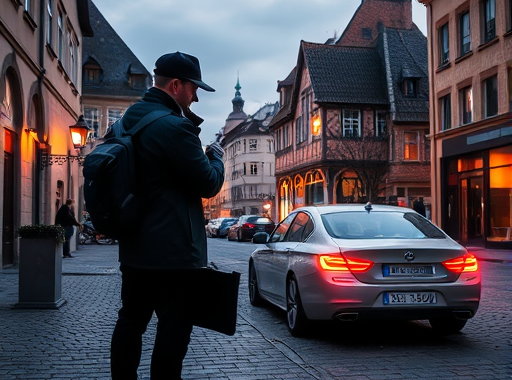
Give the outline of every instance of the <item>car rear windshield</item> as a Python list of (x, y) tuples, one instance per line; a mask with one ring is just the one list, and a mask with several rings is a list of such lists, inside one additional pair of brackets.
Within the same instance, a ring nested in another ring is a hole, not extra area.
[(270, 224), (274, 223), (268, 218), (264, 217), (260, 217), (254, 216), (256, 217), (249, 217), (247, 220), (248, 223), (259, 224), (259, 225), (264, 224)]
[(445, 234), (439, 229), (426, 219), (414, 213), (388, 212), (382, 212), (374, 211), (369, 213), (365, 212), (343, 212), (326, 214), (322, 215), (322, 221), (329, 235), (335, 238), (350, 239), (422, 239), (427, 238), (442, 239), (446, 238)]

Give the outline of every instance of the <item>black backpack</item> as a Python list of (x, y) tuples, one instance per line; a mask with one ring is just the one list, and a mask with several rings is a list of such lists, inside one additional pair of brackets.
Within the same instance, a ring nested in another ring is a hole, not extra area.
[(158, 110), (151, 112), (145, 116), (130, 130), (126, 131), (120, 119), (115, 122), (106, 136), (106, 140), (86, 156), (83, 167), (85, 207), (90, 216), (93, 225), (97, 232), (116, 239), (121, 239), (125, 236), (129, 236), (140, 224), (141, 211), (143, 206), (143, 197), (136, 195), (135, 163), (132, 137), (148, 125), (158, 119), (171, 114), (169, 111)]

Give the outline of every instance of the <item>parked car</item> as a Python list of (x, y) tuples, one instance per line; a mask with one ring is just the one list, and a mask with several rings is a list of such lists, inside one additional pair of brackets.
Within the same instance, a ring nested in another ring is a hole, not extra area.
[(215, 219), (212, 219), (206, 224), (205, 229), (207, 237), (212, 237), (212, 232), (215, 225), (220, 222), (218, 218), (213, 218)]
[(292, 335), (299, 335), (305, 331), (310, 320), (328, 320), (351, 321), (375, 318), (384, 318), (414, 320), (427, 319), (434, 330), (448, 334), (460, 331), (475, 314), (479, 306), (481, 285), (479, 266), (476, 257), (417, 212), (403, 207), (357, 204), (297, 208), (279, 223), (272, 234), (256, 233), (252, 241), (261, 245), (252, 254), (249, 261), (249, 295), (251, 304), (256, 306), (265, 300), (286, 311), (288, 328)]
[(211, 236), (214, 237), (223, 238), (227, 236), (228, 230), (230, 226), (231, 226), (238, 221), (238, 218), (229, 218), (225, 217), (227, 218), (220, 218), (213, 226), (212, 224), (211, 232)]
[(230, 241), (236, 241), (238, 237), (239, 221), (238, 219), (237, 222), (236, 222), (228, 228), (227, 235), (227, 240)]
[(275, 227), (275, 223), (270, 219), (266, 217), (255, 215), (241, 215), (238, 222), (237, 234), (237, 238), (238, 242), (251, 240), (253, 236), (256, 232), (265, 232), (269, 234), (273, 231)]

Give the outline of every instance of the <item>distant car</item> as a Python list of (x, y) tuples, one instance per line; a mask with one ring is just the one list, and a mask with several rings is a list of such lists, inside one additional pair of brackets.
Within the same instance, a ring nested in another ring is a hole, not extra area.
[(446, 334), (459, 332), (479, 308), (481, 285), (479, 266), (476, 257), (417, 212), (403, 207), (358, 204), (297, 208), (279, 223), (272, 234), (256, 233), (252, 241), (261, 245), (252, 254), (249, 261), (249, 295), (251, 304), (257, 306), (264, 299), (286, 311), (288, 328), (292, 335), (299, 335), (306, 329), (310, 320), (330, 320), (349, 321), (384, 318), (414, 320), (428, 319), (433, 329)]
[(214, 237), (223, 238), (227, 236), (228, 230), (233, 224), (237, 222), (238, 218), (220, 218), (213, 226), (212, 224), (211, 232), (211, 236)]
[(217, 218), (213, 218), (215, 219), (211, 219), (205, 227), (205, 229), (207, 237), (213, 237), (212, 233), (213, 231), (214, 226), (216, 226), (221, 221)]
[(238, 222), (236, 222), (228, 228), (227, 235), (227, 240), (230, 241), (235, 241), (237, 240), (239, 225), (239, 220), (236, 221)]
[(241, 215), (238, 222), (237, 235), (237, 239), (239, 242), (251, 240), (254, 234), (258, 232), (265, 232), (269, 234), (273, 231), (275, 227), (275, 223), (270, 219), (266, 217), (255, 215)]

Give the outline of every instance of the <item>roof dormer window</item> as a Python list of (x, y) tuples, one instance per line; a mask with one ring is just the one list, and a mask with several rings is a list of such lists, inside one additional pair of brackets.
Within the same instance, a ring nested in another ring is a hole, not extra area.
[(402, 84), (402, 88), (403, 96), (411, 98), (412, 97), (416, 97), (417, 95), (417, 80), (414, 78), (408, 78), (403, 80)]

